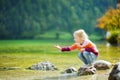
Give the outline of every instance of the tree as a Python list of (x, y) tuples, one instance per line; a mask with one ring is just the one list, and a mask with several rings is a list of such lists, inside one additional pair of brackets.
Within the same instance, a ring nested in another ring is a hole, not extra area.
[(120, 9), (109, 9), (105, 14), (104, 16), (98, 19), (98, 21), (97, 26), (102, 29), (105, 30), (110, 33), (110, 34), (107, 39), (110, 43), (114, 45), (115, 44), (120, 44), (118, 43), (120, 40), (119, 36), (120, 38)]
[(120, 29), (120, 9), (109, 9), (105, 14), (104, 16), (98, 19), (98, 22), (97, 26), (102, 29), (109, 31), (112, 31)]
[[(75, 0), (0, 0), (0, 30), (1, 28), (0, 39), (2, 39), (7, 38), (12, 39), (31, 38), (32, 39), (36, 37), (37, 36), (41, 36), (48, 32), (54, 31), (58, 31), (53, 33), (57, 34), (62, 35), (58, 32), (65, 32), (69, 34), (72, 34), (74, 30), (81, 29), (79, 28), (85, 29), (86, 32), (90, 34), (93, 33), (93, 32), (95, 28), (96, 19), (102, 15), (110, 6), (114, 7), (116, 0)], [(53, 35), (56, 36), (58, 35)], [(97, 33), (96, 31), (95, 33)]]

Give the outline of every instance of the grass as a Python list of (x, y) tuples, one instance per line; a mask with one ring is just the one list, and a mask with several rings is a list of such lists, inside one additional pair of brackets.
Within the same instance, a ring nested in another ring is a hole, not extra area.
[[(0, 68), (9, 67), (20, 67), (20, 69), (14, 70), (0, 70), (0, 79), (3, 80), (39, 80), (43, 78), (48, 77), (59, 76), (61, 72), (65, 70), (67, 68), (72, 66), (78, 69), (81, 65), (83, 65), (81, 61), (77, 58), (78, 51), (66, 52), (63, 53), (58, 50), (54, 48), (54, 45), (58, 43), (61, 45), (66, 45), (64, 46), (70, 45), (73, 43), (71, 42), (55, 40), (19, 40), (3, 40), (1, 41), (0, 42)], [(120, 48), (118, 47), (105, 47), (105, 45), (103, 44), (97, 44), (99, 51), (100, 54), (99, 55), (98, 59), (103, 59), (112, 62), (113, 64), (119, 61), (120, 61), (119, 54), (120, 56)], [(27, 70), (24, 68), (26, 68), (34, 64), (39, 62), (43, 62), (44, 61), (49, 61), (55, 65), (59, 70), (55, 71), (41, 71)], [(87, 79), (93, 76), (82, 76), (84, 77), (80, 77), (84, 80), (89, 80)], [(79, 80), (79, 77), (77, 77), (73, 79), (75, 80)], [(109, 71), (109, 70), (107, 71), (103, 71), (102, 73), (110, 72)], [(99, 72), (99, 70), (97, 75), (102, 74)], [(98, 77), (100, 77), (99, 75)], [(105, 80), (104, 78), (103, 80)], [(105, 77), (106, 79), (106, 76)]]

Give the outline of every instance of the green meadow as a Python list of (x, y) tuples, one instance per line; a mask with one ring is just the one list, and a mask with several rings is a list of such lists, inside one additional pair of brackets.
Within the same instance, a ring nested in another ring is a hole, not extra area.
[[(55, 46), (54, 45), (58, 44), (62, 46), (67, 46), (72, 44), (74, 42), (65, 40), (66, 41), (54, 40), (1, 40), (0, 43), (0, 80), (41, 80), (47, 77), (55, 77), (61, 75), (61, 71), (62, 72), (67, 68), (71, 67), (72, 66), (76, 68), (77, 69), (81, 66), (84, 64), (79, 60), (80, 59), (76, 56), (78, 55), (78, 51), (77, 50), (69, 52), (62, 52), (53, 47)], [(120, 61), (120, 48), (118, 47), (112, 46), (106, 47), (106, 42), (97, 42), (96, 44), (99, 50), (99, 55), (98, 60), (102, 59), (110, 62), (113, 64)], [(59, 70), (53, 71), (45, 71), (29, 70), (25, 68), (27, 68), (34, 64), (38, 63), (39, 62), (45, 62), (43, 61), (48, 61), (54, 64), (58, 69)], [(110, 68), (109, 70), (101, 71), (97, 71), (97, 80), (102, 80), (106, 80), (110, 71)], [(88, 80), (93, 77), (93, 75), (90, 75), (86, 76), (82, 76), (74, 78), (74, 80), (78, 80), (80, 79), (84, 80)], [(4, 68), (13, 68), (14, 67), (17, 69), (13, 70), (7, 70)], [(98, 78), (102, 76), (103, 79), (100, 79)], [(73, 78), (70, 79), (73, 80)]]

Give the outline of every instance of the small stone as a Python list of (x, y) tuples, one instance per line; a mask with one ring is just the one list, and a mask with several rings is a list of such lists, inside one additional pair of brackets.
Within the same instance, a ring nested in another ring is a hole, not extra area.
[(77, 72), (77, 69), (73, 67), (71, 67), (67, 69), (63, 72), (66, 73), (72, 73)]

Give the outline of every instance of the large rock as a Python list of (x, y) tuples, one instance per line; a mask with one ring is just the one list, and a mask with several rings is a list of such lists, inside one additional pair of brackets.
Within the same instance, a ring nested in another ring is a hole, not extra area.
[(80, 67), (78, 71), (78, 76), (85, 75), (89, 75), (97, 73), (96, 72), (96, 68), (91, 66), (92, 67), (86, 66), (82, 66), (84, 67)]
[(98, 70), (103, 70), (110, 69), (112, 65), (110, 62), (103, 60), (99, 60), (94, 62), (94, 67)]
[(53, 65), (55, 64), (53, 64), (48, 61), (44, 62), (40, 62), (36, 64), (34, 64), (30, 67), (27, 69), (36, 70), (57, 70), (57, 68)]
[(119, 62), (115, 64), (112, 70), (109, 75), (108, 80), (120, 80), (120, 62)]

